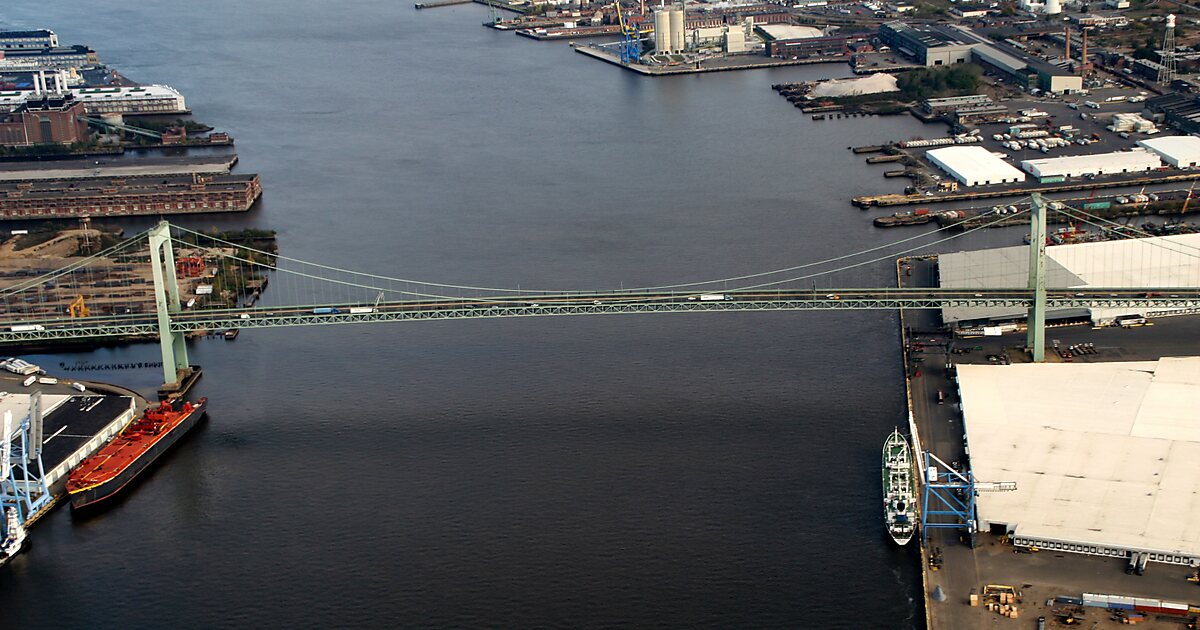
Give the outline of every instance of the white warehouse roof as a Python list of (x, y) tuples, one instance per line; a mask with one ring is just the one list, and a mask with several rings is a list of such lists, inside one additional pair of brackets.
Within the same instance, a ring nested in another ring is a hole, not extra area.
[(1143, 149), (1136, 149), (1129, 151), (1026, 160), (1021, 163), (1023, 169), (1036, 177), (1057, 176), (1076, 177), (1088, 174), (1107, 174), (1129, 172), (1140, 172), (1160, 168), (1163, 164), (1157, 155)]
[(1075, 364), (958, 365), (958, 378), (973, 473), (981, 481), (1016, 481), (1017, 491), (979, 494), (977, 504), (982, 530), (992, 523), (1005, 523), (1016, 537), (1071, 543), (1087, 552), (1115, 555), (1130, 549), (1162, 554), (1161, 560), (1183, 563), (1200, 558), (1200, 475), (1196, 474), (1200, 448), (1200, 356), (1140, 362)]
[(1025, 181), (1025, 174), (981, 146), (953, 146), (928, 151), (925, 156), (933, 163), (966, 186), (984, 185)]
[(1187, 168), (1197, 166), (1200, 162), (1200, 137), (1190, 136), (1171, 136), (1141, 140), (1136, 144), (1155, 153), (1161, 157), (1163, 161), (1177, 168)]
[[(1195, 287), (1200, 273), (1200, 233), (1170, 236), (1047, 246), (1047, 288)], [(1010, 288), (1028, 286), (1029, 246), (1015, 246), (939, 255), (938, 264), (940, 286), (948, 288)], [(943, 320), (948, 323), (994, 319), (1024, 318), (1025, 309), (998, 307), (942, 307)], [(1135, 314), (1154, 316), (1174, 314), (1179, 310), (1129, 307), (1120, 309), (1109, 308), (1048, 310), (1048, 317), (1057, 318), (1089, 315), (1094, 322), (1110, 320), (1120, 315)]]
[(757, 28), (768, 34), (772, 39), (777, 40), (803, 39), (808, 38), (822, 37), (824, 34), (822, 30), (814, 27), (786, 24), (766, 24), (757, 26)]

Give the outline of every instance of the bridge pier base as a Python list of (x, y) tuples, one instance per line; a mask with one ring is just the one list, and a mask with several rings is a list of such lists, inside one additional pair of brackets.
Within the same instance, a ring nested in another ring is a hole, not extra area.
[(1027, 346), (1034, 362), (1045, 362), (1045, 312), (1047, 299), (1045, 262), (1046, 246), (1046, 208), (1044, 200), (1039, 193), (1033, 193), (1031, 208), (1029, 283), (1029, 289), (1034, 293), (1027, 317)]
[(181, 310), (181, 305), (169, 222), (162, 221), (148, 232), (150, 253), (164, 377), (163, 391), (178, 390), (191, 371), (188, 359), (184, 332), (171, 332), (171, 314)]

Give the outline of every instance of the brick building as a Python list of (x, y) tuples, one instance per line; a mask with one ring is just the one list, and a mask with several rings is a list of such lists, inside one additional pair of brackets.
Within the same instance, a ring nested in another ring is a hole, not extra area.
[(90, 135), (87, 124), (82, 118), (85, 114), (85, 105), (71, 94), (64, 95), (50, 95), (37, 98), (31, 98), (8, 114), (0, 114), (0, 145), (11, 147), (24, 147), (36, 144), (71, 144), (87, 140)]

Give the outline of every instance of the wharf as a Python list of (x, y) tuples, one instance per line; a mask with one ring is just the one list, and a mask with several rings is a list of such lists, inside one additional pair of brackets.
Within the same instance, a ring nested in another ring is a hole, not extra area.
[(461, 4), (466, 4), (474, 2), (474, 0), (431, 0), (426, 2), (417, 2), (414, 6), (415, 9), (422, 9)]
[(1081, 191), (1097, 189), (1142, 186), (1200, 180), (1200, 172), (1184, 172), (1168, 175), (1156, 175), (1145, 177), (1125, 177), (1098, 179), (1079, 183), (1035, 185), (999, 190), (983, 190), (934, 194), (930, 196), (916, 195), (890, 194), (854, 197), (851, 201), (854, 205), (864, 209), (874, 206), (880, 207), (919, 204), (929, 204), (1003, 197), (1026, 196), (1033, 192), (1048, 193)]
[(48, 220), (69, 218), (180, 214), (248, 211), (262, 194), (261, 183), (257, 174), (160, 175), (153, 178), (135, 177), (119, 179), (100, 177), (14, 181), (0, 181), (0, 220), (41, 219)]
[(523, 29), (515, 31), (517, 35), (542, 41), (568, 39), (577, 39), (616, 35), (620, 34), (620, 27), (615, 25), (551, 29)]
[(228, 174), (239, 159), (236, 154), (220, 156), (191, 157), (185, 156), (170, 156), (129, 159), (75, 159), (41, 162), (0, 163), (0, 181), (58, 180), (96, 177), (113, 178), (136, 177), (152, 177), (164, 175), (185, 175), (193, 173), (208, 174)]
[(757, 56), (738, 56), (704, 60), (693, 63), (673, 66), (652, 66), (641, 64), (623, 64), (617, 54), (594, 46), (577, 46), (574, 51), (646, 76), (659, 76), (742, 70), (824, 63), (828, 61), (821, 59), (784, 60)]
[[(931, 529), (920, 547), (926, 627), (932, 630), (990, 627), (1005, 620), (982, 606), (971, 607), (968, 600), (972, 588), (979, 590), (986, 584), (1008, 584), (1021, 592), (1020, 618), (1014, 627), (1034, 627), (1036, 618), (1044, 615), (1054, 628), (1053, 608), (1045, 605), (1047, 600), (1059, 596), (1080, 597), (1083, 592), (1108, 593), (1195, 603), (1199, 599), (1197, 587), (1184, 579), (1190, 571), (1185, 567), (1152, 563), (1143, 577), (1124, 573), (1124, 559), (1055, 552), (1019, 553), (1001, 537), (980, 531), (974, 550), (962, 542), (954, 529)], [(933, 310), (900, 311), (900, 322), (907, 397), (911, 415), (910, 428), (920, 449), (928, 449), (945, 461), (968, 462), (962, 438), (965, 431), (952, 374), (943, 367), (947, 364), (990, 363), (988, 356), (1006, 356), (1013, 363), (1029, 362), (1023, 333), (958, 341), (941, 329), (940, 315)], [(1073, 357), (1075, 362), (1135, 361), (1200, 352), (1200, 317), (1175, 317), (1157, 321), (1155, 326), (1130, 330), (1118, 328), (1094, 329), (1084, 325), (1057, 327), (1046, 333), (1063, 344), (1094, 343), (1098, 354)], [(897, 285), (903, 287), (937, 286), (937, 257), (902, 258), (897, 265)], [(1101, 609), (1087, 608), (1086, 628), (1121, 628)], [(1150, 620), (1141, 625), (1148, 628), (1181, 628), (1179, 622)], [(934, 570), (929, 561), (934, 549), (940, 550), (941, 566)], [(933, 601), (931, 594), (939, 586), (947, 596), (944, 602)], [(937, 391), (947, 392), (948, 404), (937, 405)], [(1047, 352), (1047, 361), (1060, 360)]]
[[(21, 381), (27, 377), (7, 374), (0, 375), (0, 387), (25, 395), (41, 390), (43, 397), (43, 447), (42, 458), (46, 482), (55, 498), (62, 494), (66, 478), (71, 469), (96, 451), (132, 420), (137, 409), (148, 403), (134, 393), (98, 384), (82, 382), (90, 391), (82, 394), (68, 386), (72, 381), (63, 379), (54, 385), (34, 384), (26, 389)], [(27, 405), (23, 414), (28, 413)]]

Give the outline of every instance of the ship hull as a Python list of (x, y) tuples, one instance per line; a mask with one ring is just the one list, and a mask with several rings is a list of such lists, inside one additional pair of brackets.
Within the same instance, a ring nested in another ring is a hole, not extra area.
[(899, 546), (906, 546), (912, 539), (916, 531), (916, 500), (910, 444), (897, 430), (885, 442), (883, 453), (882, 487), (884, 500), (883, 513), (885, 527), (890, 538)]
[(83, 509), (94, 505), (116, 495), (193, 428), (206, 414), (206, 404), (202, 403), (197, 406), (171, 430), (165, 434), (140, 456), (117, 475), (101, 484), (70, 495), (72, 509)]

